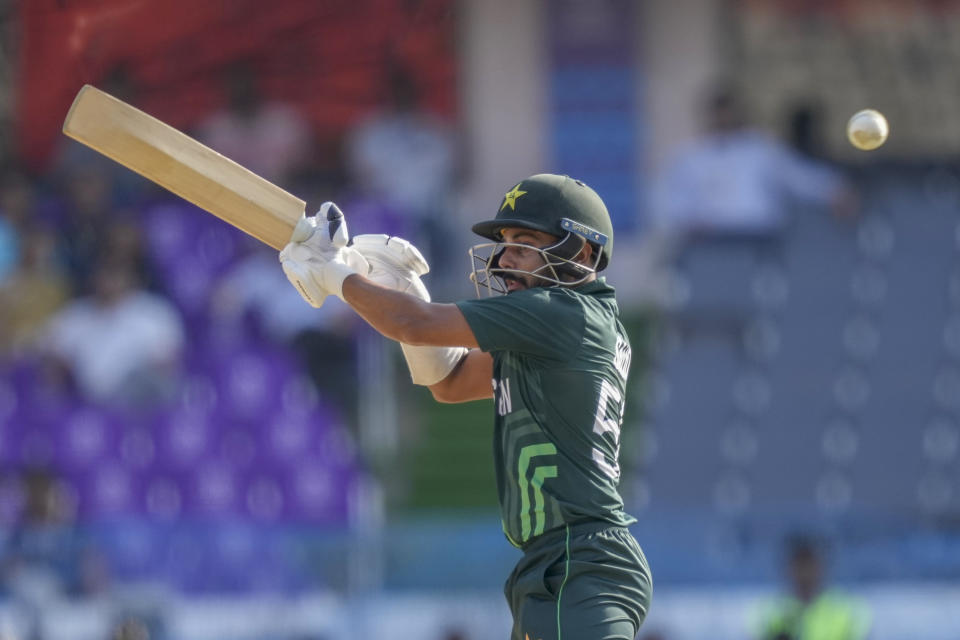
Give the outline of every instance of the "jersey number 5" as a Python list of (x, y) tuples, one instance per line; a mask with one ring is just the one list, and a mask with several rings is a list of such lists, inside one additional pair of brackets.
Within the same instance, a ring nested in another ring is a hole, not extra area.
[[(620, 435), (623, 412), (623, 398), (621, 394), (608, 380), (604, 379), (601, 385), (595, 417), (593, 432), (601, 436), (607, 433), (612, 433), (614, 448), (614, 455), (613, 460), (609, 461), (601, 449), (594, 447), (592, 451), (592, 458), (604, 473), (615, 481), (619, 480), (620, 470), (618, 461), (620, 448)], [(613, 417), (607, 417), (608, 410), (613, 403)]]

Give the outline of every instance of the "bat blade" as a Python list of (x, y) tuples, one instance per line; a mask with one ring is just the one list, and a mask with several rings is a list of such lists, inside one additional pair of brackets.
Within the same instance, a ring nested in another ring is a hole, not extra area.
[(78, 93), (65, 119), (63, 131), (66, 135), (110, 158), (278, 250), (287, 244), (294, 226), (304, 211), (305, 202), (165, 123), (90, 85), (85, 85)]

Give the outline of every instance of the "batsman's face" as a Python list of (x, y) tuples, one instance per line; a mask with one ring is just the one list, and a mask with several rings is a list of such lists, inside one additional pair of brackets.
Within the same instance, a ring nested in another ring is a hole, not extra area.
[[(546, 264), (543, 254), (538, 249), (549, 247), (557, 242), (557, 237), (544, 232), (522, 228), (506, 227), (501, 232), (502, 240), (506, 243), (499, 258), (499, 267), (505, 270), (513, 270), (533, 272), (543, 268)], [(541, 286), (550, 283), (534, 275), (508, 272), (501, 275), (509, 292)]]

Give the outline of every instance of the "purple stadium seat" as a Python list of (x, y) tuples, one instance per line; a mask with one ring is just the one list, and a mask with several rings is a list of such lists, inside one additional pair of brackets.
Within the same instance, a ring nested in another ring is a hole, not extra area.
[(185, 215), (185, 207), (172, 203), (163, 203), (147, 210), (144, 215), (146, 221), (144, 227), (150, 253), (153, 261), (160, 265), (165, 265), (176, 261), (181, 256), (188, 252), (191, 242), (191, 231)]
[(48, 466), (54, 458), (57, 444), (54, 435), (46, 425), (25, 422), (19, 434), (19, 438), (15, 438), (12, 444), (17, 463), (22, 466)]
[(137, 471), (142, 471), (150, 467), (155, 461), (157, 454), (157, 434), (156, 423), (151, 424), (126, 424), (119, 433), (119, 458), (127, 468)]
[(308, 376), (301, 374), (295, 374), (286, 379), (281, 390), (282, 403), (284, 413), (291, 416), (303, 416), (319, 411), (327, 410), (322, 404), (315, 385)]
[(335, 470), (322, 467), (316, 464), (303, 463), (291, 470), (294, 501), (298, 518), (306, 521), (317, 522), (331, 521), (336, 520), (339, 511), (340, 494), (344, 488), (343, 478)]
[(193, 213), (199, 214), (203, 218), (204, 222), (194, 239), (194, 250), (201, 261), (211, 269), (222, 273), (226, 267), (237, 259), (239, 246), (243, 239), (243, 233), (226, 223), (209, 215), (205, 212), (197, 210)]
[(0, 377), (0, 422), (7, 420), (16, 412), (19, 403), (17, 395), (17, 390), (12, 381), (6, 378), (7, 371), (2, 371), (3, 377)]
[(250, 348), (251, 344), (255, 342), (249, 327), (244, 322), (228, 322), (220, 320), (215, 316), (206, 318), (203, 323), (195, 326), (196, 333), (194, 334), (197, 348), (191, 353), (189, 362), (192, 369), (199, 372), (205, 372), (214, 370), (222, 359), (236, 353)]
[(56, 449), (55, 461), (59, 468), (66, 470), (88, 469), (119, 458), (119, 442), (120, 438), (119, 427), (106, 412), (87, 406), (80, 405), (75, 407), (53, 426), (53, 432)]
[(208, 415), (217, 409), (220, 399), (216, 385), (213, 379), (194, 364), (185, 377), (176, 406), (177, 412)]
[(138, 508), (138, 499), (141, 492), (138, 477), (118, 463), (110, 462), (101, 466), (97, 466), (75, 474), (71, 478), (78, 492), (79, 515), (81, 519), (90, 518), (115, 517), (131, 513)]
[(289, 489), (285, 486), (283, 475), (276, 473), (272, 473), (267, 470), (258, 470), (247, 475), (243, 484), (243, 513), (248, 517), (257, 522), (274, 522), (285, 519), (288, 512), (290, 500)]
[(16, 361), (4, 362), (1, 371), (4, 384), (7, 387), (14, 393), (15, 398), (19, 398), (23, 395), (33, 386), (36, 376), (36, 365), (33, 361), (21, 359)]
[(157, 434), (158, 444), (157, 457), (160, 464), (170, 468), (191, 468), (212, 455), (216, 435), (214, 427), (205, 413), (177, 410), (165, 416), (160, 420)]
[(241, 353), (230, 361), (226, 370), (222, 371), (219, 381), (221, 389), (229, 407), (235, 416), (254, 418), (261, 416), (275, 405), (275, 382), (278, 374), (272, 370), (271, 361), (261, 354)]
[(13, 473), (14, 467), (6, 465), (1, 466), (5, 473), (0, 474), (0, 527), (6, 528), (18, 521), (21, 515), (24, 504), (24, 496), (19, 478)]
[(357, 447), (351, 434), (339, 422), (331, 422), (319, 433), (313, 453), (315, 460), (323, 464), (344, 466), (356, 464), (357, 456)]
[(9, 424), (5, 420), (0, 422), (0, 469), (7, 469), (12, 468), (16, 460), (13, 444), (14, 440), (14, 430), (13, 425)]
[(285, 381), (297, 374), (288, 355), (274, 350), (249, 348), (230, 354), (224, 354), (224, 357), (212, 363), (212, 377), (215, 382), (219, 400), (219, 408), (226, 418), (251, 423), (257, 423), (267, 420), (278, 412), (282, 403), (282, 391)]
[(153, 519), (166, 521), (175, 520), (181, 516), (184, 506), (184, 489), (179, 478), (170, 474), (146, 474), (142, 481), (143, 490), (142, 497), (142, 511)]
[(15, 435), (18, 431), (17, 426), (19, 419), (17, 408), (18, 403), (16, 395), (11, 385), (0, 383), (0, 469), (7, 468), (16, 460), (14, 443)]
[(193, 254), (188, 254), (175, 261), (161, 267), (161, 276), (165, 288), (172, 300), (188, 319), (194, 320), (206, 311), (210, 296), (216, 280), (216, 273)]
[(316, 451), (316, 441), (321, 436), (318, 432), (327, 430), (326, 424), (319, 424), (310, 416), (291, 416), (284, 413), (275, 418), (263, 432), (261, 436), (266, 455), (275, 460), (292, 462), (299, 459), (312, 457)]
[(169, 264), (189, 254), (195, 255), (207, 266), (220, 267), (232, 261), (236, 256), (242, 233), (198, 208), (185, 202), (171, 201), (151, 207), (145, 213), (145, 228), (150, 253), (154, 261), (160, 264)]
[(184, 512), (189, 515), (206, 516), (219, 516), (234, 515), (240, 512), (243, 501), (243, 488), (236, 470), (222, 460), (211, 459), (196, 468), (184, 478), (187, 488), (184, 495)]
[(217, 450), (220, 458), (229, 463), (235, 470), (246, 470), (256, 466), (260, 455), (260, 448), (254, 434), (245, 426), (238, 424), (232, 424), (225, 427), (221, 432), (217, 444)]
[(184, 315), (191, 335), (205, 322), (210, 296), (219, 278), (236, 258), (241, 234), (228, 225), (187, 203), (165, 203), (148, 209), (145, 216), (149, 252), (160, 276), (162, 286)]

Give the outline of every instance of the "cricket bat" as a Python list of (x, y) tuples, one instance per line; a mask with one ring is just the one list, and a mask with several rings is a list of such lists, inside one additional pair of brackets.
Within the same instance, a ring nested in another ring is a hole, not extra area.
[(304, 212), (305, 202), (174, 128), (118, 99), (90, 85), (85, 85), (78, 93), (65, 119), (63, 131), (66, 135), (110, 158), (278, 250), (288, 243), (294, 226)]

